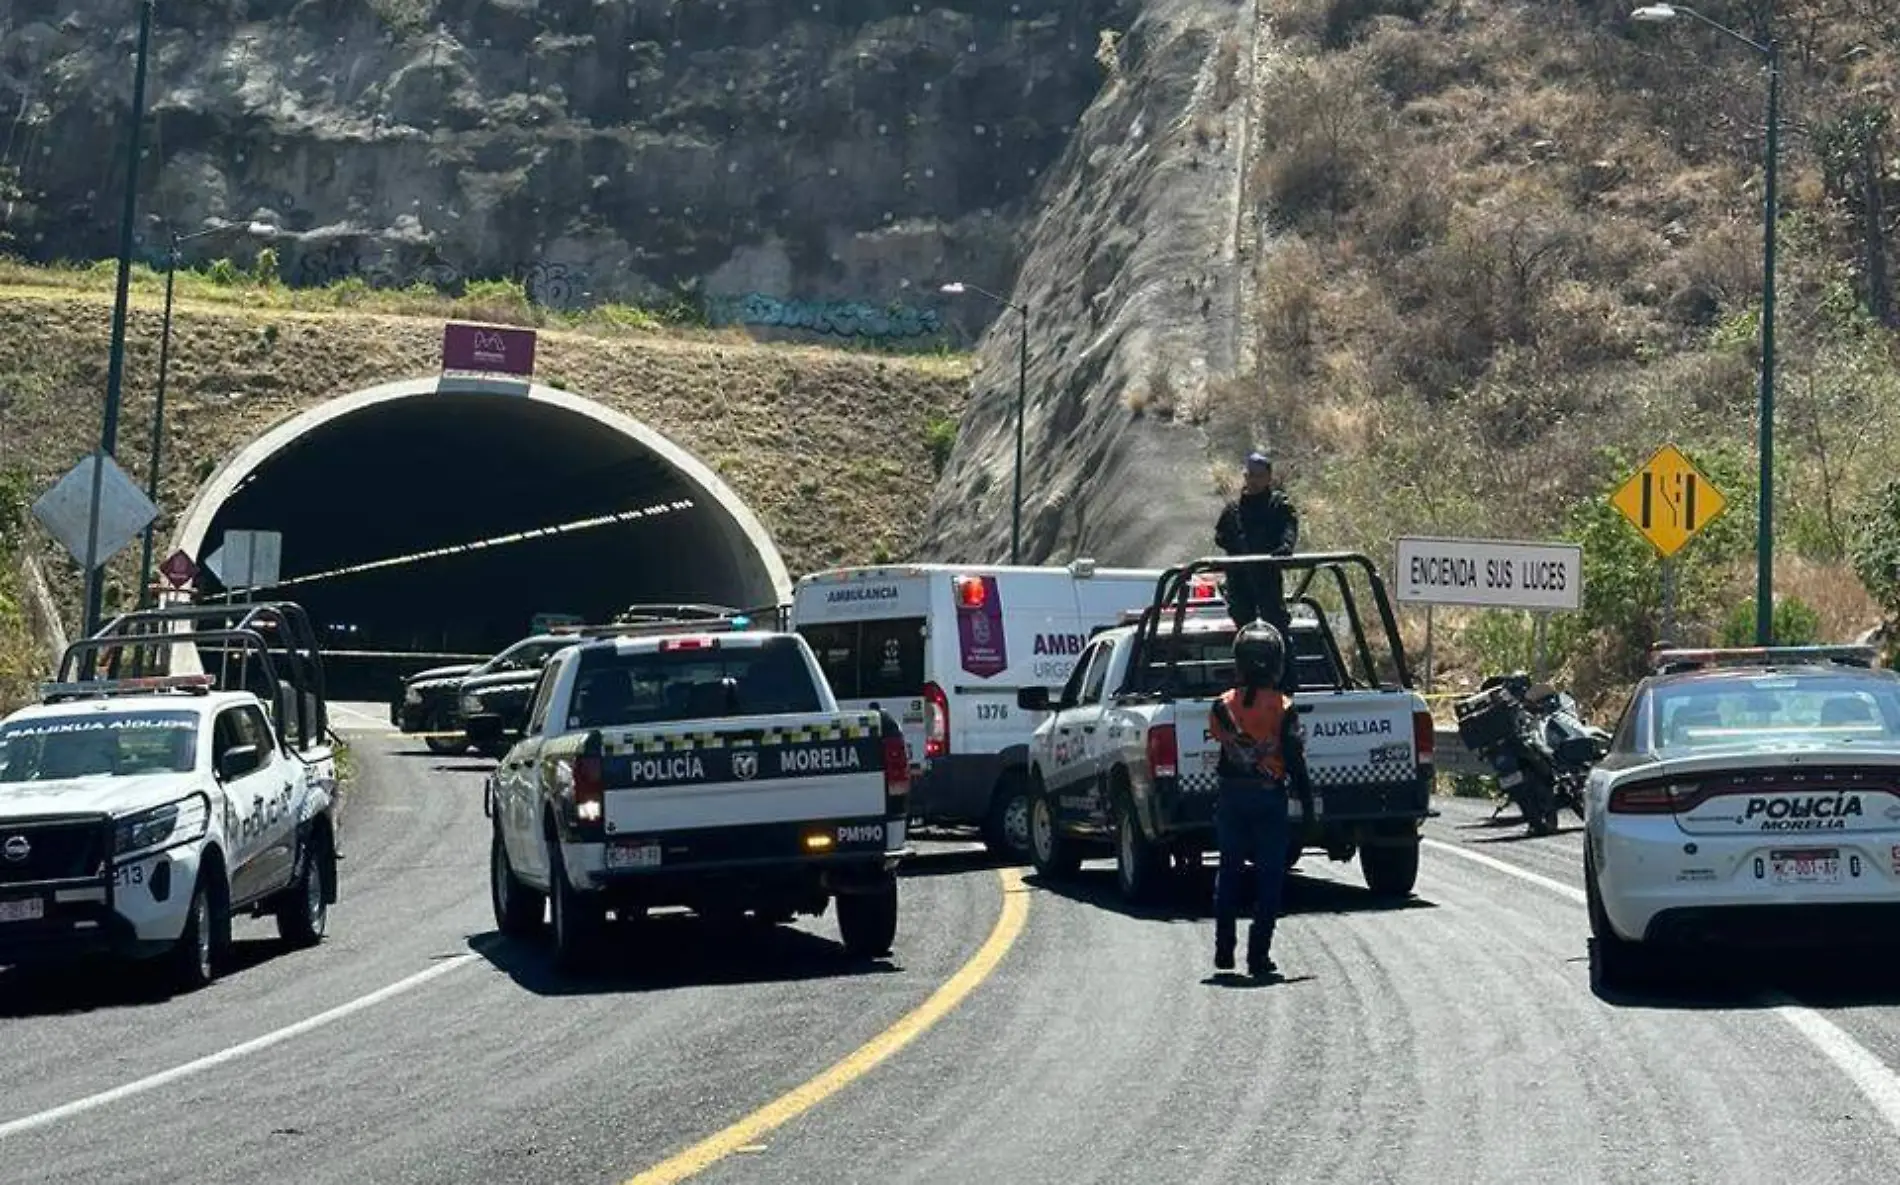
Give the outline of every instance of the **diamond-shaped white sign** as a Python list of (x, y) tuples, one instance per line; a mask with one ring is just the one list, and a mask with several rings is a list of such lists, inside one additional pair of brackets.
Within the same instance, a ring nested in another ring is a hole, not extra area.
[(94, 565), (102, 565), (131, 541), (157, 517), (157, 508), (113, 459), (106, 455), (100, 483), (96, 549), (89, 549), (94, 468), (102, 454), (96, 452), (82, 460), (32, 506), (34, 517), (66, 548), (83, 570), (86, 566), (89, 550), (93, 550)]

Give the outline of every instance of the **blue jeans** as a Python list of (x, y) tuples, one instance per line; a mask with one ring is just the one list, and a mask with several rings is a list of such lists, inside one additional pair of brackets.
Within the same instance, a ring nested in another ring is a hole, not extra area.
[(1236, 940), (1237, 917), (1244, 887), (1243, 870), (1246, 862), (1253, 862), (1257, 891), (1248, 943), (1249, 961), (1267, 958), (1281, 905), (1286, 874), (1286, 852), (1290, 841), (1289, 800), (1284, 783), (1222, 778), (1215, 813), (1219, 859), (1215, 891), (1216, 947), (1231, 950)]

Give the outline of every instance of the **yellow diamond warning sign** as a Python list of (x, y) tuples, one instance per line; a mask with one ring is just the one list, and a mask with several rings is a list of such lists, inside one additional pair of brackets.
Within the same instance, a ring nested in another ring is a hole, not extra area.
[(1672, 556), (1725, 508), (1727, 499), (1674, 445), (1665, 445), (1612, 494), (1612, 503), (1665, 558)]

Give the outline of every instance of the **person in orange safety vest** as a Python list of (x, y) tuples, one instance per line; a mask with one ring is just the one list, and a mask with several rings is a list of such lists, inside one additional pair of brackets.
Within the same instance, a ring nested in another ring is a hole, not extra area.
[(1248, 973), (1256, 979), (1275, 978), (1278, 972), (1269, 952), (1283, 894), (1290, 837), (1289, 790), (1304, 804), (1312, 802), (1301, 733), (1292, 696), (1283, 691), (1286, 641), (1273, 624), (1255, 620), (1236, 633), (1233, 649), (1239, 685), (1219, 696), (1210, 709), (1209, 732), (1221, 746), (1215, 819), (1219, 859), (1215, 896), (1217, 971), (1233, 970), (1244, 864), (1253, 863), (1257, 889), (1248, 942)]

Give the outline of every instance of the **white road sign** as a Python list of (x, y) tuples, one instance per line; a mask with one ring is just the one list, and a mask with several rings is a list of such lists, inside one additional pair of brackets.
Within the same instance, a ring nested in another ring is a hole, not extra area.
[(269, 531), (229, 530), (225, 532), (222, 545), (205, 559), (204, 566), (212, 572), (227, 589), (266, 587), (276, 584), (280, 577), (282, 534)]
[[(35, 518), (65, 547), (82, 569), (86, 567), (91, 526), (92, 488), (95, 464), (102, 454), (96, 452), (82, 460), (36, 502), (32, 509)], [(113, 459), (107, 455), (100, 479), (100, 507), (95, 562), (102, 565), (128, 544), (157, 516), (157, 508)]]
[(1397, 542), (1396, 597), (1400, 602), (1543, 610), (1578, 610), (1582, 591), (1582, 549), (1580, 545), (1494, 540), (1417, 537), (1403, 537)]

